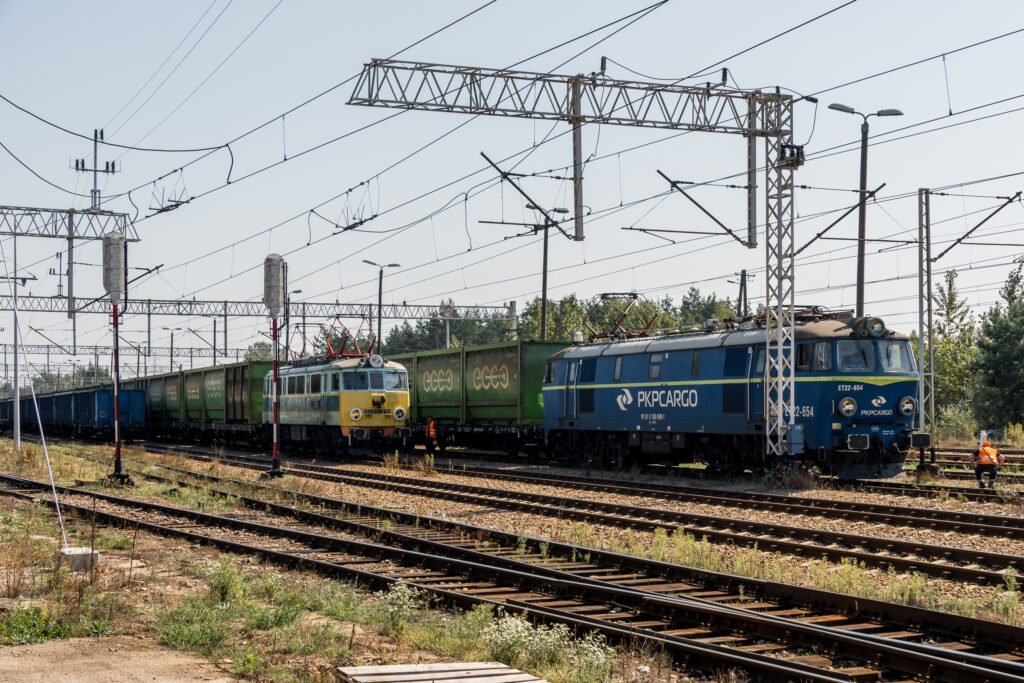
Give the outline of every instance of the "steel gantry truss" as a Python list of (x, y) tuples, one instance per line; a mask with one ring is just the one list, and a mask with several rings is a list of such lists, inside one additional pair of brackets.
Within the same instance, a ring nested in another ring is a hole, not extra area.
[(919, 288), (918, 355), (920, 365), (918, 431), (929, 434), (933, 455), (935, 442), (934, 357), (933, 334), (932, 260), (931, 256), (930, 213), (931, 190), (922, 188), (918, 192), (919, 225), (918, 248), (919, 271), (918, 276)]
[(734, 134), (747, 138), (748, 247), (757, 246), (756, 145), (758, 137), (766, 140), (766, 325), (767, 329), (766, 398), (766, 457), (773, 459), (788, 452), (787, 439), (793, 420), (793, 324), (794, 318), (793, 171), (802, 161), (802, 150), (792, 145), (792, 97), (776, 92), (614, 80), (599, 74), (571, 76), (377, 59), (367, 64), (356, 85), (349, 104), (524, 118), (568, 121), (573, 131), (573, 175), (575, 206), (575, 239), (583, 240), (582, 150), (581, 129), (585, 123)]
[[(216, 317), (220, 316), (258, 318), (267, 318), (267, 308), (259, 301), (127, 299), (122, 309), (125, 314), (140, 315), (164, 315), (188, 317)], [(515, 316), (515, 305), (500, 306), (415, 305), (403, 304), (384, 304), (381, 308), (382, 317), (393, 319), (436, 319), (455, 318), (479, 320), (488, 319), (512, 320)], [(292, 315), (305, 315), (316, 318), (377, 316), (377, 305), (368, 303), (295, 302), (288, 304)], [(50, 313), (63, 311), (67, 305), (67, 297), (18, 296), (19, 311)], [(103, 300), (97, 300), (79, 306), (76, 311), (80, 313), (109, 313)], [(12, 310), (12, 302), (10, 296), (0, 296), (0, 310)]]

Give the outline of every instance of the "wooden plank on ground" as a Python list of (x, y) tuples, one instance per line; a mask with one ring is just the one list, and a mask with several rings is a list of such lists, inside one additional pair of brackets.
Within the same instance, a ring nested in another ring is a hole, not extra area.
[(496, 662), (483, 662), (461, 663), (445, 663), (343, 667), (338, 668), (341, 679), (347, 683), (430, 683), (434, 681), (441, 683), (547, 683), (543, 680)]

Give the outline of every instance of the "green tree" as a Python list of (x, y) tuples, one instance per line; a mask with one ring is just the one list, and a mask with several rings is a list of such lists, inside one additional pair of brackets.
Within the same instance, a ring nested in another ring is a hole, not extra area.
[(986, 424), (992, 427), (1024, 422), (1024, 315), (1024, 284), (1020, 265), (1009, 274), (1000, 294), (1006, 307), (995, 305), (983, 318), (977, 342), (977, 353), (972, 367), (977, 377), (978, 389), (975, 401), (976, 411)]
[(705, 296), (695, 287), (690, 287), (679, 303), (678, 314), (680, 326), (685, 327), (699, 326), (709, 319), (722, 319), (735, 318), (737, 314), (728, 298), (721, 299), (714, 293)]
[(1001, 297), (1009, 308), (1019, 302), (1024, 301), (1024, 274), (1022, 274), (1022, 268), (1024, 268), (1024, 262), (1021, 262), (1009, 275), (1004, 285), (999, 292)]
[[(548, 340), (570, 340), (573, 333), (578, 331), (586, 334), (586, 323), (588, 319), (586, 307), (575, 294), (570, 294), (558, 301), (549, 300), (547, 306), (547, 332), (546, 336)], [(523, 339), (539, 339), (541, 328), (541, 297), (536, 297), (533, 301), (529, 302), (519, 317), (518, 324), (519, 337)]]
[(934, 298), (936, 319), (933, 337), (935, 368), (935, 395), (936, 411), (941, 422), (941, 413), (955, 404), (973, 401), (976, 389), (976, 379), (973, 365), (977, 351), (974, 321), (967, 303), (956, 289), (957, 272), (952, 269), (945, 274), (944, 283), (938, 285)]
[(259, 361), (272, 360), (273, 356), (273, 351), (271, 343), (267, 341), (258, 341), (249, 345), (244, 356), (246, 361)]
[(975, 403), (979, 414), (988, 426), (1000, 426), (1024, 421), (1024, 335), (1024, 301), (1017, 301), (1005, 310), (995, 306), (983, 319), (979, 336), (977, 357), (974, 365), (979, 387)]

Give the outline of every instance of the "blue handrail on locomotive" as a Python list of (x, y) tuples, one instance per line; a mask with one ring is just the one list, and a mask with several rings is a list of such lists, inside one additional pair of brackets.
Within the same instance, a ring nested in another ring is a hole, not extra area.
[[(705, 461), (711, 469), (730, 473), (748, 467), (758, 471), (769, 465), (764, 456), (766, 332), (762, 321), (752, 318), (720, 328), (715, 323), (698, 332), (620, 341), (603, 341), (565, 348), (548, 359), (543, 389), (547, 448), (553, 456), (573, 458), (586, 455), (619, 460), (639, 457), (671, 463)], [(788, 433), (788, 453), (842, 478), (891, 477), (900, 472), (909, 449), (928, 446), (928, 434), (914, 434), (913, 420), (917, 409), (918, 372), (908, 337), (887, 329), (880, 318), (855, 318), (814, 308), (801, 311), (794, 328), (796, 355), (794, 362), (794, 423)]]

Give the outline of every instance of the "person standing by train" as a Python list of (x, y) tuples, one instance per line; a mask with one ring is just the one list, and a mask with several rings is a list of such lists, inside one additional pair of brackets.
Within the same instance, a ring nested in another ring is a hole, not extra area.
[(980, 488), (985, 488), (985, 482), (984, 477), (987, 472), (988, 475), (988, 488), (994, 488), (994, 483), (997, 477), (998, 471), (1004, 462), (1004, 456), (996, 449), (992, 447), (990, 441), (984, 441), (981, 447), (972, 454), (972, 463), (974, 466), (976, 477)]

